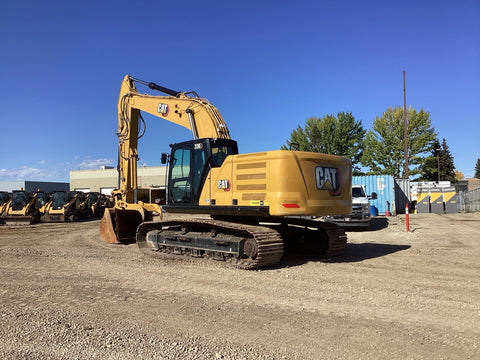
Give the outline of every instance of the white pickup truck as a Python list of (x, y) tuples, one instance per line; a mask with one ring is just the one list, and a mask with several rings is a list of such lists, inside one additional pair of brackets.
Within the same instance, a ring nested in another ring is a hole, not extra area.
[(338, 215), (326, 216), (325, 219), (327, 221), (333, 222), (341, 226), (350, 227), (357, 227), (361, 228), (370, 229), (371, 225), (371, 213), (369, 199), (377, 199), (377, 194), (374, 192), (369, 196), (366, 195), (365, 187), (362, 185), (352, 185), (352, 213), (345, 215)]

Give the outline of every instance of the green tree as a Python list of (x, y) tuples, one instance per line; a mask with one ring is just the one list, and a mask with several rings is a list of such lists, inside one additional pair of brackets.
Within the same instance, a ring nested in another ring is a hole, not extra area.
[(421, 178), (418, 180), (429, 181), (439, 181), (438, 171), (440, 167), (440, 181), (448, 181), (455, 182), (458, 180), (455, 172), (453, 157), (451, 154), (445, 139), (444, 137), (441, 145), (437, 138), (432, 144), (431, 151), (431, 155), (425, 158), (425, 160), (421, 168)]
[(475, 169), (475, 173), (474, 177), (478, 179), (480, 179), (480, 158), (478, 158), (476, 164)]
[(444, 137), (443, 139), (439, 156), (440, 168), (440, 180), (445, 181), (456, 182), (454, 162), (453, 156), (452, 156)]
[(431, 154), (424, 158), (424, 162), (421, 167), (421, 172), (420, 170), (421, 177), (417, 180), (424, 181), (438, 181), (438, 170), (437, 153), (439, 153), (441, 146), (439, 140), (435, 139), (431, 146)]
[[(364, 143), (364, 151), (361, 160), (362, 165), (370, 169), (369, 173), (378, 174), (390, 174), (396, 177), (405, 176), (404, 135), (404, 128), (403, 111), (402, 107), (390, 107), (383, 113), (381, 117), (376, 117), (372, 129), (367, 132)], [(425, 154), (430, 151), (437, 134), (435, 132), (430, 119), (430, 113), (421, 109), (418, 113), (415, 109), (409, 108), (407, 115), (408, 123), (407, 127), (409, 172), (411, 177), (418, 174), (422, 165), (425, 161)]]
[(363, 141), (365, 134), (361, 121), (356, 121), (351, 112), (339, 112), (336, 117), (333, 115), (326, 115), (322, 118), (312, 117), (307, 119), (304, 127), (299, 125), (290, 135), (290, 139), (280, 148), (323, 153), (344, 156), (352, 160), (352, 168), (358, 172), (360, 168), (359, 163), (363, 149)]

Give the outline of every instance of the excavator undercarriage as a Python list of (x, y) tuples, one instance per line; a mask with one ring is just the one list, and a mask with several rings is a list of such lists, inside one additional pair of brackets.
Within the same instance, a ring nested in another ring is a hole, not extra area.
[(341, 228), (333, 224), (311, 220), (277, 218), (279, 219), (263, 219), (267, 222), (259, 222), (255, 225), (251, 220), (244, 223), (218, 220), (208, 219), (166, 220), (158, 222), (144, 222), (138, 227), (136, 240), (139, 247), (149, 252), (180, 255), (186, 257), (206, 258), (223, 261), (234, 267), (244, 269), (251, 269), (274, 265), (279, 262), (289, 244), (297, 250), (301, 247), (317, 257), (327, 257), (339, 255), (346, 246), (347, 240), (345, 233)]

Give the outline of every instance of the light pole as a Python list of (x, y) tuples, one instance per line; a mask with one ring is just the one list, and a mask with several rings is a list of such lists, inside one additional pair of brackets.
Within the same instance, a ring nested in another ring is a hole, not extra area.
[(404, 148), (405, 168), (405, 178), (409, 179), (409, 172), (408, 153), (408, 139), (407, 124), (408, 126), (407, 120), (406, 99), (405, 75), (405, 71), (403, 71), (403, 82), (404, 102)]

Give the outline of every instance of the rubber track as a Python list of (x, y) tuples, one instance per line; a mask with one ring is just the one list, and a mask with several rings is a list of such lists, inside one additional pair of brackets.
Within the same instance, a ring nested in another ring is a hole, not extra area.
[(192, 220), (180, 220), (153, 222), (147, 222), (143, 223), (138, 227), (137, 232), (141, 234), (141, 238), (137, 233), (137, 243), (140, 248), (144, 247), (140, 244), (145, 241), (147, 232), (153, 230), (159, 230), (165, 227), (178, 226), (186, 226), (199, 227), (208, 230), (215, 230), (230, 235), (252, 238), (256, 241), (258, 250), (256, 258), (241, 259), (237, 257), (229, 258), (225, 260), (234, 267), (244, 269), (251, 269), (273, 265), (279, 262), (283, 254), (283, 239), (277, 231), (266, 226), (249, 225), (209, 219), (194, 219)]

